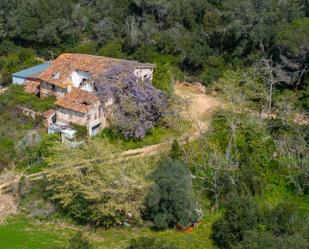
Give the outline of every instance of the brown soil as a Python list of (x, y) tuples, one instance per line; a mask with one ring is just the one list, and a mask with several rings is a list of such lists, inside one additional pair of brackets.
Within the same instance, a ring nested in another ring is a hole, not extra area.
[(6, 216), (7, 217), (8, 215), (15, 214), (17, 211), (17, 206), (15, 198), (11, 195), (5, 194), (0, 194), (0, 224), (4, 222)]
[(193, 133), (197, 132), (195, 131), (204, 132), (208, 127), (209, 123), (211, 114), (216, 110), (223, 107), (222, 101), (218, 98), (208, 95), (201, 93), (195, 93), (184, 88), (182, 84), (177, 84), (175, 87), (175, 95), (183, 99), (186, 103), (186, 107), (181, 114), (182, 114), (183, 118), (193, 123), (195, 129)]

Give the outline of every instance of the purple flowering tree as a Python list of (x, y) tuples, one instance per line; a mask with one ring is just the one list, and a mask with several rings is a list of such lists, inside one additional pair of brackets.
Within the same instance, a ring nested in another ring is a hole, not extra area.
[(163, 113), (167, 106), (168, 101), (166, 96), (159, 90), (154, 87), (149, 80), (140, 81), (133, 73), (134, 69), (133, 64), (129, 62), (124, 62), (113, 66), (106, 72), (95, 79), (94, 80), (94, 86), (97, 95), (100, 99), (101, 103), (105, 103), (110, 98), (114, 99), (113, 113), (111, 123), (112, 127), (116, 129), (120, 132), (127, 138), (135, 138), (140, 139), (144, 138), (148, 130), (154, 127), (158, 120), (162, 117)]

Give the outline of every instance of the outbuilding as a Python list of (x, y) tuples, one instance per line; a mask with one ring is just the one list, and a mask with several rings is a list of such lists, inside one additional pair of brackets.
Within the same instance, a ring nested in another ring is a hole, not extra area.
[(45, 62), (47, 63), (40, 64), (26, 69), (19, 72), (14, 73), (11, 75), (13, 84), (23, 85), (27, 80), (36, 79), (36, 75), (40, 74), (42, 72), (48, 68), (50, 64), (50, 62)]

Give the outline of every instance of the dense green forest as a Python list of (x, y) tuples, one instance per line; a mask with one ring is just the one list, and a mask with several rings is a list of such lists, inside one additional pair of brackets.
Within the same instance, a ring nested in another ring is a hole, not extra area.
[[(41, 0), (5, 0), (0, 2), (0, 21), (1, 25), (0, 42), (1, 66), (2, 76), (5, 83), (9, 81), (7, 74), (15, 70), (18, 65), (22, 67), (35, 62), (35, 58), (30, 57), (31, 52), (46, 59), (51, 59), (64, 51), (71, 51), (107, 55), (117, 57), (129, 57), (143, 61), (152, 61), (180, 68), (185, 74), (197, 77), (207, 85), (220, 75), (225, 67), (232, 66), (247, 66), (255, 62), (259, 57), (272, 57), (275, 62), (283, 65), (284, 69), (283, 82), (292, 86), (299, 85), (303, 80), (308, 44), (308, 20), (306, 16), (308, 12), (308, 1), (304, 0), (276, 1), (235, 1), (231, 0), (219, 1), (213, 0), (205, 1), (201, 0), (147, 1), (122, 0), (117, 2), (105, 0), (82, 1), (66, 0), (45, 1)], [(28, 48), (27, 52), (21, 48)]]
[[(9, 89), (0, 95), (0, 172), (4, 175), (9, 172), (29, 174), (49, 170), (50, 176), (31, 186), (25, 178), (14, 190), (22, 213), (0, 226), (0, 242), (10, 248), (22, 248), (22, 237), (13, 237), (12, 232), (25, 233), (20, 227), (29, 226), (36, 232), (26, 248), (63, 249), (84, 248), (172, 249), (209, 248), (232, 249), (308, 249), (309, 243), (309, 0), (304, 0), (56, 0), (0, 0), (0, 83)], [(207, 92), (221, 99), (228, 107), (211, 115), (208, 129), (197, 138), (180, 143), (180, 134), (191, 128), (189, 122), (173, 117), (164, 117), (154, 129), (148, 132), (144, 140), (127, 140), (107, 129), (75, 150), (61, 145), (54, 136), (47, 136), (43, 130), (41, 120), (32, 120), (17, 112), (15, 107), (20, 104), (43, 112), (53, 106), (53, 98), (41, 100), (11, 84), (11, 73), (56, 57), (64, 51), (131, 59), (156, 64), (153, 84), (164, 92), (174, 107), (179, 105), (172, 86), (178, 81), (199, 82), (206, 86)], [(118, 163), (113, 154), (161, 142), (164, 137), (175, 139), (168, 152), (157, 156)], [(190, 235), (177, 231), (173, 228), (186, 229), (193, 224), (199, 224)], [(54, 233), (53, 221), (71, 224), (61, 227), (61, 232)], [(5, 238), (15, 240), (13, 247)], [(44, 237), (52, 239), (44, 244)], [(44, 226), (44, 235), (38, 232)]]

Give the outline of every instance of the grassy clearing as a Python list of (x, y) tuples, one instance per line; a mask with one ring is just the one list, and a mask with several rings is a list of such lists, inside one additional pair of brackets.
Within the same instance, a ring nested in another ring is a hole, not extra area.
[(159, 238), (169, 240), (185, 249), (214, 249), (212, 242), (209, 238), (211, 233), (211, 225), (217, 218), (219, 214), (212, 214), (204, 219), (202, 223), (190, 233), (184, 233), (173, 230), (169, 230), (157, 232), (145, 227), (146, 228), (136, 228), (117, 229), (115, 228), (107, 230), (99, 229), (95, 231), (82, 227), (62, 223), (52, 222), (37, 221), (31, 218), (20, 215), (14, 217), (10, 217), (5, 224), (0, 225), (0, 240), (1, 248), (8, 249), (49, 249), (57, 246), (61, 246), (65, 245), (67, 241), (77, 230), (81, 230), (90, 240), (94, 249), (123, 249), (129, 245), (131, 239), (143, 236)]
[(14, 217), (9, 218), (4, 225), (0, 225), (0, 242), (1, 248), (6, 249), (48, 249), (53, 248), (50, 246), (62, 246), (66, 244), (66, 238), (69, 237), (72, 231), (58, 226), (56, 224), (40, 223), (30, 219), (19, 215)]
[(139, 148), (151, 145), (162, 143), (168, 141), (173, 140), (173, 138), (177, 137), (177, 132), (172, 129), (163, 127), (156, 127), (149, 131), (148, 133), (143, 140), (130, 139), (126, 140), (120, 136), (113, 134), (108, 129), (104, 130), (100, 137), (97, 137), (96, 140), (98, 140), (102, 139), (109, 143), (110, 143), (115, 146), (121, 150), (127, 150)]
[(97, 238), (101, 237), (105, 240), (101, 240), (94, 243), (95, 248), (105, 249), (109, 248), (120, 249), (125, 248), (129, 243), (131, 239), (136, 238), (143, 236), (156, 238), (163, 239), (170, 241), (181, 247), (185, 249), (211, 249), (215, 248), (209, 238), (211, 233), (211, 225), (216, 219), (219, 215), (211, 215), (205, 218), (201, 224), (190, 233), (186, 233), (173, 230), (169, 230), (156, 232), (148, 228), (139, 228), (117, 229), (111, 229), (106, 231), (100, 230), (96, 232)]

